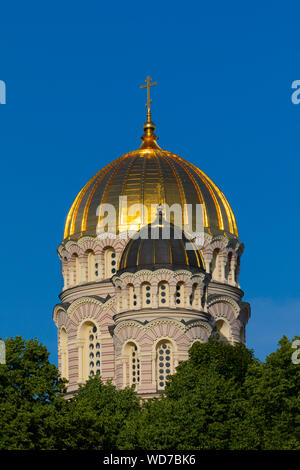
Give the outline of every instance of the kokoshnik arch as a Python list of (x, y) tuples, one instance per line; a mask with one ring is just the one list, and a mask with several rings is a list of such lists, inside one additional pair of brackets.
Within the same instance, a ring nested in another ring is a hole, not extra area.
[[(244, 294), (239, 285), (240, 260), (245, 246), (240, 241), (235, 216), (225, 196), (210, 178), (194, 165), (179, 156), (160, 148), (151, 117), (150, 87), (156, 84), (148, 76), (142, 88), (147, 88), (147, 118), (140, 148), (125, 154), (103, 168), (87, 182), (75, 199), (66, 218), (63, 242), (58, 247), (64, 284), (60, 297), (61, 302), (54, 307), (53, 317), (58, 329), (58, 353), (60, 374), (68, 379), (68, 392), (72, 393), (91, 376), (100, 374), (103, 381), (111, 379), (118, 389), (134, 384), (140, 396), (148, 397), (163, 391), (169, 375), (175, 372), (178, 363), (188, 358), (188, 350), (195, 341), (205, 342), (213, 334), (218, 340), (232, 343), (245, 343), (245, 327), (250, 316), (250, 305), (242, 300)], [(152, 209), (165, 205), (179, 204), (183, 209), (186, 204), (201, 204), (204, 230), (203, 246), (199, 249), (184, 233), (178, 239), (178, 228), (159, 211)], [(103, 233), (97, 237), (98, 218), (97, 209), (102, 204), (111, 204), (115, 207), (117, 224), (115, 238)], [(120, 205), (120, 196), (126, 197), (128, 206), (141, 203), (149, 209), (147, 221), (142, 215), (129, 216)], [(170, 236), (167, 240), (162, 236), (164, 227), (169, 227)], [(131, 237), (127, 234), (134, 229), (140, 236)], [(156, 233), (155, 237), (146, 237), (151, 231)]]

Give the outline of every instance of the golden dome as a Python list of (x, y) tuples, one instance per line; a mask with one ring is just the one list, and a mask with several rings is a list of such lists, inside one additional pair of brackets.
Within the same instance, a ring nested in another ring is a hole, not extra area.
[[(168, 151), (162, 150), (156, 142), (157, 138), (154, 134), (155, 126), (149, 118), (144, 126), (143, 143), (139, 149), (125, 154), (106, 166), (90, 179), (79, 193), (71, 207), (67, 216), (64, 233), (64, 241), (71, 239), (77, 239), (83, 236), (96, 236), (98, 223), (97, 207), (101, 204), (112, 204), (116, 210), (117, 234), (130, 230), (138, 230), (155, 219), (157, 212), (157, 205), (166, 204), (170, 207), (174, 204), (180, 204), (183, 210), (185, 204), (202, 204), (204, 230), (212, 235), (224, 234), (231, 238), (238, 238), (238, 232), (234, 214), (226, 198), (222, 192), (207, 175), (191, 163)], [(149, 215), (146, 219), (143, 214), (136, 216), (129, 216), (120, 205), (120, 196), (127, 196), (127, 207), (136, 204), (143, 204), (149, 210)]]

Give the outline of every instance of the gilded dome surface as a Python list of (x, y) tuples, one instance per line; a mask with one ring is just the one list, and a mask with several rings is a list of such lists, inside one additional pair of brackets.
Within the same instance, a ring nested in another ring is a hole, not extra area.
[[(206, 174), (194, 165), (181, 157), (168, 151), (161, 149), (157, 143), (154, 133), (154, 124), (150, 121), (144, 125), (145, 134), (142, 138), (143, 142), (140, 149), (126, 153), (103, 168), (91, 178), (78, 194), (68, 213), (65, 225), (64, 240), (77, 239), (83, 236), (96, 236), (99, 217), (97, 210), (100, 204), (112, 204), (116, 211), (116, 233), (120, 233), (130, 230), (138, 230), (155, 219), (157, 213), (156, 206), (164, 204), (171, 206), (178, 203), (183, 209), (186, 204), (201, 204), (204, 230), (212, 235), (224, 234), (231, 238), (238, 238), (238, 232), (234, 214), (224, 194)], [(148, 209), (148, 214), (139, 213), (135, 216), (129, 216), (120, 202), (120, 196), (127, 196), (127, 207), (136, 204), (142, 204)]]

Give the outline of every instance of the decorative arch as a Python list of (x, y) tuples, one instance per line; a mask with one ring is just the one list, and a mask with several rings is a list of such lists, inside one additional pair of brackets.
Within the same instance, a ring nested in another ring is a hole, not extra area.
[[(228, 341), (232, 342), (239, 341), (240, 335), (240, 322), (238, 318), (240, 312), (240, 308), (238, 304), (233, 299), (224, 296), (220, 296), (209, 301), (208, 306), (208, 310), (215, 320), (215, 322), (222, 320), (223, 320), (223, 328), (221, 333), (219, 332), (221, 340), (224, 332), (227, 331)], [(221, 327), (221, 323), (219, 322), (219, 330)], [(227, 324), (228, 328), (224, 325)], [(218, 324), (216, 324), (216, 325), (218, 329)], [(230, 334), (228, 331), (230, 328)]]
[(100, 336), (98, 332), (98, 329), (94, 321), (84, 320), (81, 325), (78, 331), (79, 337), (79, 382), (83, 382), (87, 380), (89, 376), (100, 375), (101, 371), (101, 351)]
[(139, 386), (141, 378), (141, 373), (140, 352), (139, 348), (135, 340), (128, 340), (123, 346), (122, 350), (123, 370), (123, 387), (135, 385), (136, 389)]
[(117, 270), (117, 263), (116, 252), (114, 248), (110, 246), (109, 246), (104, 249), (104, 271), (105, 271), (104, 275), (105, 279), (111, 278), (116, 272)]
[(170, 375), (172, 375), (175, 371), (174, 345), (174, 341), (169, 339), (163, 338), (156, 342), (155, 355), (155, 369), (154, 374), (155, 374), (157, 390), (159, 391), (163, 391), (168, 380)]

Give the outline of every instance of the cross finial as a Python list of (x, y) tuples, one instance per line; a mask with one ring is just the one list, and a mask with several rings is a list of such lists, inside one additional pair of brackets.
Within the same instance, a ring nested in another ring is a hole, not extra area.
[(151, 80), (152, 80), (150, 76), (148, 76), (145, 81), (146, 81), (146, 85), (141, 85), (140, 88), (142, 89), (147, 88), (147, 100), (146, 104), (147, 110), (147, 119), (150, 123), (151, 119), (151, 106), (152, 100), (150, 97), (150, 87), (153, 86), (157, 85), (157, 82), (152, 82), (151, 84)]

